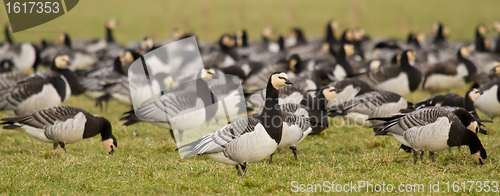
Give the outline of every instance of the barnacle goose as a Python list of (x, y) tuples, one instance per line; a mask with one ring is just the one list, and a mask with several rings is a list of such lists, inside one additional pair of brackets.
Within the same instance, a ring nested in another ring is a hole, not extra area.
[(209, 53), (202, 56), (203, 64), (209, 67), (219, 67), (221, 68), (229, 66), (234, 64), (239, 58), (237, 52), (236, 53), (235, 42), (234, 37), (228, 34), (223, 34), (219, 40), (218, 45), (216, 45), (216, 47), (211, 48)]
[(467, 47), (462, 47), (457, 53), (457, 60), (451, 60), (434, 65), (434, 67), (426, 73), (422, 86), (424, 90), (427, 90), (434, 94), (440, 91), (447, 90), (451, 89), (465, 86), (465, 83), (470, 81), (472, 77), (476, 74), (477, 70), (476, 66), (471, 61), (467, 59), (471, 53)]
[(395, 93), (390, 92), (386, 91), (372, 91), (361, 95), (357, 96), (350, 100), (344, 103), (333, 103), (333, 105), (331, 100), (329, 104), (329, 109), (332, 110), (331, 116), (336, 116), (340, 115), (345, 117), (348, 121), (360, 126), (370, 127), (372, 124), (376, 124), (376, 121), (366, 121), (370, 118), (377, 117), (385, 117), (391, 114), (398, 113), (402, 109), (406, 109), (410, 104), (401, 96)]
[(17, 117), (7, 118), (1, 119), (4, 126), (3, 129), (12, 129), (26, 132), (31, 136), (43, 142), (53, 143), (54, 151), (59, 145), (66, 152), (65, 144), (71, 144), (89, 138), (93, 137), (98, 134), (101, 134), (104, 149), (111, 155), (117, 147), (117, 142), (112, 133), (112, 127), (109, 121), (102, 117), (97, 117), (79, 108), (67, 106), (55, 106), (57, 107), (48, 108), (43, 110), (31, 112)]
[(406, 96), (417, 89), (419, 87), (421, 80), (421, 72), (417, 69), (412, 66), (415, 60), (415, 54), (412, 50), (407, 50), (402, 53), (399, 61), (399, 65), (384, 66), (377, 69), (373, 71), (368, 72), (365, 76), (358, 78), (372, 85), (375, 89), (385, 91), (393, 92), (398, 94), (402, 96)]
[(258, 162), (270, 156), (277, 148), (281, 141), (282, 137), (283, 122), (282, 113), (278, 108), (278, 89), (291, 83), (288, 78), (285, 72), (275, 72), (269, 77), (267, 88), (267, 96), (265, 106), (262, 113), (236, 119), (234, 121), (213, 133), (208, 134), (197, 140), (179, 147), (180, 153), (189, 152), (183, 157), (206, 154), (214, 160), (226, 164), (235, 165), (239, 175), (242, 175), (239, 168), (240, 165), (244, 174), (246, 171), (247, 163)]
[(474, 104), (477, 109), (485, 114), (492, 119), (498, 116), (500, 116), (500, 92), (499, 90), (500, 82), (492, 82), (490, 83), (482, 86), (479, 90), (483, 91), (484, 92), (474, 103)]
[[(444, 95), (439, 95), (433, 96), (413, 105), (412, 108), (416, 109), (420, 109), (425, 107), (436, 106), (442, 106), (459, 107), (463, 108), (468, 111), (480, 122), (486, 122), (488, 121), (481, 120), (478, 114), (474, 105), (475, 101), (484, 93), (474, 88), (465, 93), (465, 97), (452, 93)], [(486, 130), (480, 129), (479, 132), (485, 134), (487, 133)]]
[(0, 54), (0, 62), (8, 60), (14, 65), (12, 68), (20, 72), (29, 73), (27, 72), (34, 73), (34, 69), (40, 62), (40, 51), (36, 46), (31, 43), (27, 42), (11, 45), (6, 52)]
[(73, 71), (78, 70), (83, 70), (90, 69), (96, 63), (98, 59), (94, 53), (89, 52), (79, 49), (73, 49), (72, 42), (68, 34), (65, 33), (60, 36), (60, 39), (63, 45), (59, 45), (49, 46), (43, 49), (40, 54), (41, 63), (47, 65), (51, 63), (57, 56), (62, 55), (67, 55), (70, 59), (70, 65), (68, 68)]
[(468, 145), (471, 153), (475, 161), (482, 165), (487, 157), (485, 150), (476, 134), (479, 129), (479, 125), (477, 121), (469, 112), (462, 108), (444, 107), (429, 107), (404, 114), (398, 114), (391, 117), (381, 118), (375, 118), (386, 122), (380, 123), (385, 127), (375, 135), (391, 134), (399, 141), (404, 144), (413, 148), (414, 156), (413, 161), (416, 165), (418, 153), (422, 156), (423, 150), (429, 151), (429, 157), (434, 163), (434, 152), (441, 151), (456, 146)]
[(51, 66), (52, 71), (29, 78), (26, 80), (21, 82), (16, 86), (4, 90), (3, 94), (0, 98), (0, 109), (11, 115), (20, 115), (28, 112), (40, 110), (51, 107), (58, 106), (63, 102), (69, 98), (71, 94), (77, 95), (83, 92), (83, 88), (79, 84), (75, 73), (69, 70), (68, 69), (69, 56), (64, 55), (56, 57)]
[(145, 121), (162, 128), (169, 129), (173, 138), (173, 127), (177, 128), (179, 133), (179, 140), (182, 140), (183, 131), (186, 130), (197, 127), (214, 117), (218, 109), (216, 104), (210, 109), (206, 108), (217, 101), (215, 96), (209, 88), (207, 81), (211, 80), (215, 73), (214, 69), (202, 69), (199, 73), (196, 80), (194, 81), (196, 89), (193, 91), (189, 90), (179, 91), (175, 90), (169, 93), (165, 93), (153, 101), (142, 105), (131, 111), (125, 113), (123, 117), (119, 120), (127, 121), (123, 125), (128, 126)]

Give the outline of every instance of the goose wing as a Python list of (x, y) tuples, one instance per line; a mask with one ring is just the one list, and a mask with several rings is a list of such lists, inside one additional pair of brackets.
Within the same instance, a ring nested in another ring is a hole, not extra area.
[(208, 134), (201, 138), (193, 142), (184, 145), (178, 148), (182, 154), (184, 152), (190, 152), (184, 156), (184, 158), (194, 155), (208, 154), (222, 152), (230, 142), (243, 135), (254, 131), (256, 125), (260, 122), (252, 116), (240, 118), (234, 120), (234, 121), (213, 133)]
[(15, 128), (19, 127), (19, 124), (26, 125), (37, 128), (42, 129), (46, 126), (50, 126), (54, 124), (55, 121), (64, 121), (70, 118), (72, 118), (77, 114), (81, 112), (87, 113), (81, 109), (73, 107), (67, 106), (59, 106), (55, 107), (42, 110), (25, 114), (17, 117), (1, 119), (6, 122), (1, 124), (9, 124), (9, 126), (4, 127), (4, 129)]

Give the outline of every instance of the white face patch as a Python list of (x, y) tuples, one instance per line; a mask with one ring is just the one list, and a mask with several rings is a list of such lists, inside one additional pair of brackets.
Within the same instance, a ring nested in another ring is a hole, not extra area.
[(108, 28), (113, 29), (116, 27), (117, 23), (118, 22), (114, 19), (112, 19), (108, 21), (107, 26)]
[(64, 55), (56, 57), (55, 62), (55, 66), (60, 69), (66, 69), (68, 65), (69, 60), (70, 60), (68, 56), (67, 55)]
[(344, 47), (345, 52), (346, 56), (349, 56), (354, 54), (354, 46), (351, 44), (345, 44)]
[(281, 88), (282, 87), (288, 85), (285, 83), (287, 79), (288, 81), (288, 77), (286, 73), (282, 72), (283, 73), (277, 74), (272, 75), (271, 79), (271, 83), (274, 88), (277, 89)]
[(223, 45), (228, 46), (226, 47), (230, 47), (234, 46), (235, 43), (233, 39), (227, 36), (224, 36), (222, 40)]
[(334, 87), (328, 87), (330, 88), (323, 89), (323, 93), (327, 101), (329, 101), (337, 96), (336, 88)]
[(473, 154), (472, 155), (472, 156), (476, 163), (481, 164), (481, 165), (485, 163), (486, 161), (485, 159), (481, 158), (480, 153), (481, 152), (477, 152)]
[(347, 31), (345, 37), (346, 40), (348, 41), (352, 41), (353, 39), (353, 32), (351, 31)]
[(478, 133), (479, 129), (478, 130), (478, 125), (477, 121), (475, 121), (471, 123), (467, 128), (468, 129), (476, 134)]
[(321, 48), (323, 52), (329, 52), (329, 47), (331, 46), (327, 43), (324, 43)]
[(330, 27), (334, 30), (338, 29), (339, 27), (339, 23), (337, 21), (333, 21), (330, 23)]
[(487, 28), (484, 26), (482, 25), (478, 27), (478, 31), (481, 35), (485, 35), (487, 32)]
[(166, 77), (163, 81), (163, 83), (164, 83), (166, 87), (171, 87), (174, 81), (173, 77), (171, 76)]
[(291, 59), (289, 63), (289, 66), (290, 70), (294, 71), (295, 73), (296, 70), (295, 65), (297, 64), (297, 60), (295, 59)]
[(471, 99), (471, 100), (475, 102), (481, 95), (482, 94), (478, 91), (480, 90), (474, 89), (470, 92), (469, 96)]
[(212, 69), (203, 69), (201, 74), (201, 78), (205, 80), (206, 81), (210, 81), (212, 78), (214, 74), (215, 76), (215, 71)]
[(470, 52), (468, 48), (466, 47), (462, 47), (460, 50), (460, 52), (463, 58), (468, 58), (470, 56)]
[(495, 66), (492, 71), (493, 74), (500, 74), (500, 62), (495, 62), (494, 66), (495, 64)]
[(105, 152), (112, 153), (117, 147), (114, 145), (113, 140), (113, 139), (109, 139), (102, 141), (104, 148), (107, 151)]
[(416, 58), (416, 56), (415, 52), (409, 51), (407, 53), (408, 60), (411, 62), (414, 62)]

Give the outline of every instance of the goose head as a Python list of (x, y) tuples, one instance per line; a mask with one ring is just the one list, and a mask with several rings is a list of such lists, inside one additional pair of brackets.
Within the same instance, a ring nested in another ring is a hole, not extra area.
[(466, 96), (468, 96), (471, 100), (475, 102), (483, 93), (477, 89), (473, 88), (475, 89), (472, 89), (468, 91)]
[(145, 51), (147, 51), (151, 50), (154, 46), (154, 42), (152, 38), (148, 36), (146, 37), (141, 41), (140, 46), (141, 44), (141, 49)]
[(174, 40), (179, 40), (183, 37), (184, 33), (184, 31), (180, 29), (176, 28), (172, 30), (171, 35)]
[(225, 35), (222, 35), (219, 41), (219, 45), (220, 45), (222, 49), (226, 49), (231, 48), (236, 45), (235, 44), (234, 36), (232, 36), (228, 34), (223, 34)]
[(216, 73), (214, 69), (212, 68), (208, 68), (210, 69), (202, 69), (200, 75), (200, 76), (203, 80), (207, 82), (215, 78), (216, 78)]
[(486, 164), (487, 154), (483, 146), (479, 144), (480, 146), (479, 150), (477, 152), (473, 153), (471, 153), (473, 158), (477, 164), (483, 165), (485, 162)]
[(272, 74), (270, 79), (271, 81), (272, 86), (276, 89), (279, 89), (284, 86), (288, 85), (293, 84), (288, 78), (287, 74), (283, 72), (276, 72)]
[(345, 53), (346, 58), (347, 57), (350, 56), (354, 54), (354, 46), (351, 44), (344, 44), (343, 49)]
[(52, 69), (68, 69), (68, 67), (70, 64), (70, 59), (68, 55), (60, 55), (56, 57), (53, 62)]
[(471, 53), (469, 48), (467, 47), (461, 47), (458, 54), (459, 55), (458, 58), (467, 58), (470, 56), (470, 52)]
[(353, 32), (351, 29), (346, 29), (343, 34), (341, 38), (341, 42), (344, 43), (350, 43), (352, 42), (354, 37)]
[(117, 147), (117, 141), (113, 134), (112, 133), (112, 127), (110, 123), (107, 119), (100, 117), (101, 123), (102, 121), (101, 131), (102, 143), (104, 148), (108, 154), (112, 155), (114, 151)]
[(338, 90), (333, 86), (329, 86), (331, 87), (326, 87), (322, 89), (322, 92), (327, 102), (329, 102), (329, 101), (337, 96)]
[(496, 61), (494, 64), (495, 67), (490, 71), (490, 76), (499, 75), (500, 73), (500, 61)]
[(115, 19), (111, 19), (107, 21), (106, 26), (107, 28), (112, 29), (116, 28), (117, 24), (118, 26), (118, 21)]
[(302, 65), (301, 59), (299, 55), (297, 54), (293, 54), (290, 58), (288, 62), (290, 70), (296, 73), (299, 73), (301, 71)]
[(353, 35), (353, 39), (356, 41), (362, 41), (365, 35), (365, 33), (364, 29), (360, 28), (356, 28), (355, 30), (354, 28)]

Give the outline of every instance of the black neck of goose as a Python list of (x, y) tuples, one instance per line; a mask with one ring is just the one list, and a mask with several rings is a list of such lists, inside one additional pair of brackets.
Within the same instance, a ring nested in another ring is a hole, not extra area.
[(409, 82), (409, 87), (411, 92), (415, 91), (419, 86), (422, 79), (422, 73), (411, 65), (410, 64), (407, 54), (407, 52), (404, 52), (404, 53), (401, 57), (400, 61), (402, 70), (405, 72), (406, 72)]
[(297, 30), (296, 32), (297, 36), (296, 38), (297, 40), (297, 44), (295, 45), (302, 45), (307, 44), (307, 41), (306, 41), (304, 36), (301, 30)]
[(127, 75), (124, 71), (122, 65), (122, 61), (121, 63), (120, 57), (117, 57), (114, 62), (114, 68), (113, 66), (114, 71), (122, 75)]
[(71, 48), (72, 46), (71, 40), (68, 34), (65, 34), (64, 37), (64, 44), (66, 47)]
[(267, 133), (279, 144), (282, 136), (282, 132), (283, 120), (281, 116), (281, 112), (279, 109), (278, 96), (279, 94), (277, 89), (275, 89), (271, 82), (270, 78), (267, 85), (266, 94), (266, 99), (265, 103), (264, 108), (260, 116), (261, 118), (261, 122), (266, 129)]
[(476, 50), (480, 51), (481, 52), (485, 51), (487, 50), (484, 42), (484, 38), (479, 31), (479, 27), (477, 30), (476, 28), (475, 39), (475, 46)]
[(343, 47), (341, 47), (341, 48), (338, 55), (337, 54), (338, 60), (337, 58), (338, 64), (340, 64), (345, 71), (347, 75), (347, 77), (350, 77), (354, 76), (354, 72), (350, 64), (347, 60), (347, 56)]
[(112, 29), (108, 27), (106, 27), (106, 41), (109, 43), (114, 43), (115, 41), (113, 34)]
[(436, 44), (437, 43), (445, 42), (446, 40), (446, 38), (445, 38), (443, 30), (444, 30), (442, 25), (440, 24), (435, 38), (433, 42)]
[(280, 51), (284, 51), (285, 50), (284, 39), (281, 35), (278, 40), (279, 50)]
[(472, 76), (477, 73), (477, 68), (473, 62), (468, 59), (463, 57), (460, 52), (459, 50), (457, 56), (460, 62), (461, 61), (466, 66), (468, 73), (468, 74), (465, 78), (465, 79), (468, 83), (470, 81)]
[(243, 30), (241, 37), (242, 41), (242, 47), (248, 47), (248, 38), (246, 30)]
[(481, 142), (476, 134), (471, 131), (467, 130), (466, 131), (466, 135), (468, 136), (462, 137), (462, 138), (464, 145), (468, 145), (470, 149), (470, 153), (473, 154), (480, 152), (480, 154), (482, 158), (486, 158), (487, 155), (485, 150)]
[(66, 79), (68, 82), (71, 89), (71, 94), (74, 95), (79, 95), (83, 93), (85, 91), (83, 87), (79, 82), (78, 76), (72, 71), (68, 69), (58, 69), (57, 72), (61, 73)]
[(9, 28), (9, 25), (6, 25), (5, 28), (5, 33), (4, 31), (5, 36), (5, 40), (10, 44), (13, 44), (13, 40), (12, 40)]
[(205, 106), (209, 106), (215, 103), (216, 102), (214, 94), (212, 92), (209, 87), (207, 82), (203, 79), (200, 77), (199, 76), (197, 80), (196, 78), (196, 90), (198, 94), (202, 100)]
[(470, 97), (470, 92), (471, 94), (470, 90), (466, 95), (464, 99), (464, 109), (470, 112), (474, 112), (475, 110), (474, 102)]
[(109, 121), (101, 117), (98, 118), (101, 120), (101, 131), (100, 133), (103, 141), (109, 139), (113, 138), (114, 137), (112, 133), (112, 127)]
[(326, 33), (325, 42), (329, 44), (333, 44), (338, 42), (334, 34), (335, 33), (333, 29), (330, 24), (329, 22), (326, 27)]
[(410, 34), (407, 41), (408, 44), (411, 44), (418, 48), (420, 48), (420, 45), (414, 34)]

